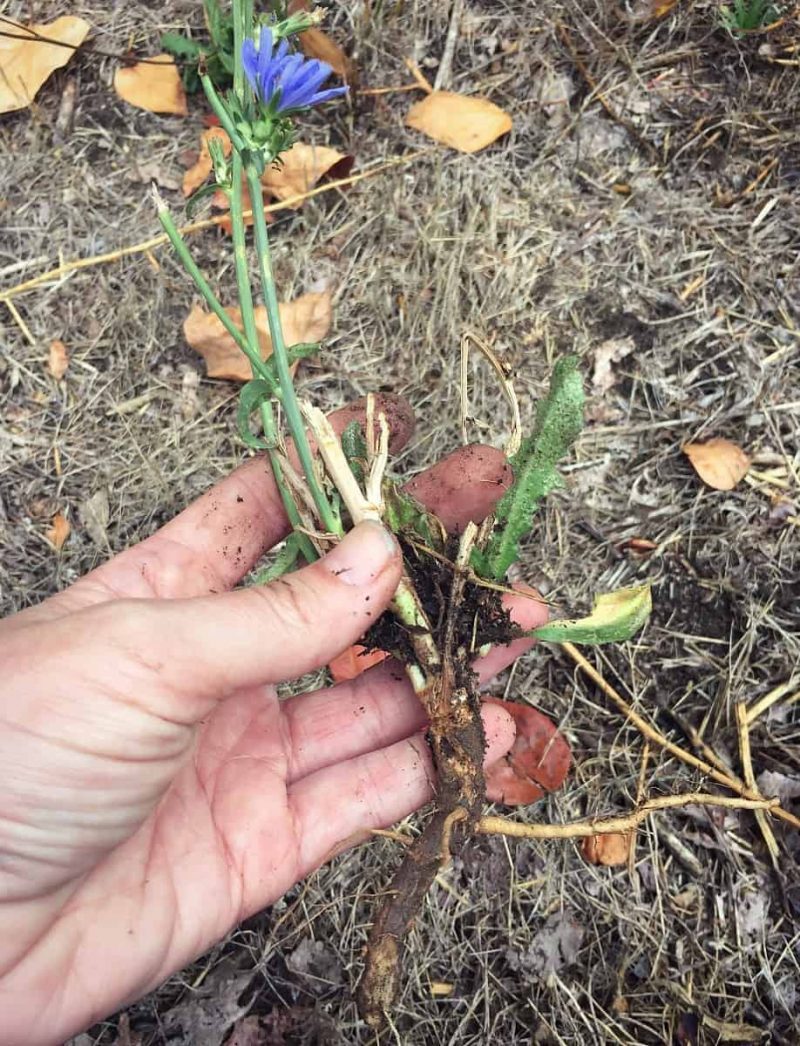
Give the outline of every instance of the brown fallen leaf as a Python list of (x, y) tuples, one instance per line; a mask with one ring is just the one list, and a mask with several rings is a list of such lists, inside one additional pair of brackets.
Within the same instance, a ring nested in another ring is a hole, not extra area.
[(471, 153), (481, 150), (512, 129), (512, 120), (510, 115), (490, 101), (481, 97), (461, 95), (444, 91), (433, 91), (411, 108), (406, 119), (407, 126), (422, 132), (434, 140), (466, 153)]
[(486, 703), (499, 705), (514, 718), (517, 732), (514, 743), (508, 754), (486, 768), (486, 792), (488, 800), (509, 805), (526, 805), (540, 799), (546, 791), (553, 791), (562, 785), (569, 771), (571, 760), (571, 752), (568, 743), (549, 718), (536, 709), (529, 706), (496, 698), (487, 698)]
[(354, 78), (354, 66), (341, 47), (327, 34), (319, 28), (313, 27), (300, 34), (298, 40), (301, 49), (306, 57), (315, 59), (325, 62), (332, 68), (334, 73), (339, 76), (346, 82), (351, 83)]
[(209, 149), (209, 140), (216, 139), (220, 141), (225, 157), (229, 156), (231, 152), (231, 144), (228, 134), (220, 127), (211, 127), (202, 132), (200, 140), (200, 151), (195, 163), (185, 172), (182, 183), (183, 196), (188, 197), (198, 189), (205, 181), (212, 171), (213, 165)]
[[(0, 37), (0, 114), (24, 108), (31, 104), (40, 88), (55, 70), (65, 66), (89, 33), (90, 24), (81, 18), (72, 16), (63, 16), (48, 24), (23, 25), (3, 18), (3, 30), (11, 35)], [(41, 35), (59, 43), (46, 43), (36, 38)]]
[(172, 56), (167, 54), (162, 54), (132, 66), (118, 68), (114, 77), (114, 88), (117, 94), (123, 101), (150, 112), (186, 116), (188, 112), (186, 98), (179, 71)]
[[(301, 142), (297, 142), (282, 156), (280, 165), (272, 165), (265, 172), (261, 180), (267, 192), (280, 201), (305, 193), (326, 176), (334, 178), (345, 177), (349, 174), (354, 162), (354, 156), (344, 154), (326, 146), (311, 145)], [(288, 205), (292, 209), (296, 209), (303, 205), (301, 201)]]
[(717, 490), (733, 490), (748, 471), (751, 463), (747, 454), (736, 444), (726, 439), (715, 438), (703, 443), (687, 443), (682, 448), (699, 477), (709, 486)]
[[(196, 304), (184, 322), (184, 334), (189, 345), (205, 359), (208, 376), (246, 382), (252, 377), (249, 363), (217, 317)], [(320, 341), (329, 331), (332, 320), (332, 304), (330, 291), (304, 294), (292, 301), (280, 303), (279, 309), (286, 345), (291, 346), (299, 343)], [(262, 357), (266, 360), (272, 352), (266, 309), (261, 305), (254, 310)], [(226, 311), (238, 328), (242, 328), (241, 311), (229, 307)]]
[(46, 532), (46, 538), (53, 546), (57, 551), (61, 550), (70, 533), (71, 529), (70, 524), (60, 511), (53, 518), (51, 526)]
[(582, 844), (582, 854), (588, 863), (606, 866), (616, 866), (626, 864), (629, 858), (633, 837), (633, 833), (609, 833), (585, 837)]
[(328, 667), (334, 682), (338, 683), (355, 679), (370, 668), (380, 663), (390, 656), (387, 652), (380, 650), (373, 650), (369, 651), (363, 646), (356, 644), (348, 648), (330, 661)]
[(59, 381), (63, 378), (68, 368), (69, 362), (69, 353), (63, 341), (57, 339), (51, 341), (48, 354), (48, 361), (47, 366), (49, 372), (53, 378)]

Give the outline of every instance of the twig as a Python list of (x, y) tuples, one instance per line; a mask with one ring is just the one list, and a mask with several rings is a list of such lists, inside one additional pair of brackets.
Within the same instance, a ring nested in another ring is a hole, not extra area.
[[(88, 258), (74, 259), (4, 291), (0, 291), (0, 300), (8, 303), (10, 299), (71, 272), (119, 260), (125, 257), (146, 252), (170, 242), (165, 233), (135, 244)], [(265, 206), (265, 214), (292, 207), (322, 193), (354, 184), (382, 173), (395, 166), (410, 162), (431, 151), (426, 149), (392, 159), (377, 167), (319, 185), (305, 192)], [(188, 224), (179, 228), (181, 234), (186, 235), (227, 224), (230, 220), (230, 215), (224, 214)], [(245, 210), (242, 218), (252, 217), (252, 210)]]
[[(682, 761), (709, 776), (732, 791), (752, 802), (763, 803), (763, 797), (756, 791), (752, 791), (741, 781), (688, 752), (667, 739), (661, 732), (638, 714), (604, 678), (590, 662), (570, 643), (562, 643), (561, 647), (568, 655), (598, 686), (644, 736)], [(800, 820), (776, 802), (765, 807), (771, 814), (800, 829)]]
[(463, 8), (463, 0), (453, 0), (450, 21), (442, 55), (435, 79), (433, 89), (437, 91), (447, 88), (451, 79), (452, 64), (459, 32), (460, 24)]
[(429, 94), (433, 92), (434, 88), (423, 74), (415, 61), (410, 58), (405, 58), (404, 62), (419, 86), (424, 91)]
[[(735, 706), (740, 757), (744, 782), (754, 792), (758, 792), (753, 768), (746, 706), (744, 702), (737, 702)], [(768, 851), (784, 904), (788, 911), (788, 906), (779, 865), (780, 850), (771, 825), (763, 809), (755, 809), (756, 820)]]
[[(774, 688), (760, 698), (747, 710), (746, 719), (748, 726), (754, 722), (775, 703), (783, 698), (797, 684), (797, 679), (793, 677)], [(800, 690), (794, 695), (786, 700), (786, 704), (792, 704), (800, 695)]]
[(498, 379), (501, 390), (509, 405), (512, 413), (511, 431), (504, 447), (505, 456), (510, 458), (518, 451), (521, 443), (521, 433), (522, 427), (518, 400), (513, 383), (509, 378), (508, 369), (485, 340), (472, 331), (466, 330), (462, 336), (461, 347), (461, 425), (464, 442), (468, 442), (467, 428), (468, 412), (468, 375), (467, 366), (469, 354), (469, 343), (473, 342), (492, 367)]
[(562, 825), (544, 824), (525, 824), (497, 816), (485, 816), (480, 819), (476, 831), (481, 834), (498, 834), (510, 837), (537, 839), (564, 839), (606, 834), (631, 832), (654, 812), (691, 805), (705, 805), (736, 809), (768, 810), (773, 813), (779, 804), (777, 799), (753, 799), (726, 797), (703, 793), (687, 793), (676, 795), (660, 797), (649, 800), (637, 809), (626, 815), (598, 820), (585, 820)]

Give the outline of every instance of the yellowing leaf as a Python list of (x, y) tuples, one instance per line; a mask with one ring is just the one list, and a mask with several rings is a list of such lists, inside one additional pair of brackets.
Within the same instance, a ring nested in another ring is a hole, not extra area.
[(452, 983), (437, 981), (432, 981), (430, 984), (430, 992), (432, 997), (437, 998), (447, 998), (453, 994), (455, 987)]
[(57, 551), (61, 550), (71, 530), (70, 524), (60, 511), (53, 518), (51, 527), (47, 530), (46, 535), (47, 539), (54, 547)]
[[(306, 193), (326, 175), (334, 177), (345, 177), (352, 167), (355, 158), (328, 147), (296, 142), (291, 149), (282, 155), (280, 165), (270, 166), (265, 172), (261, 180), (267, 192), (282, 201)], [(302, 206), (302, 200), (288, 205), (292, 210)]]
[(68, 351), (63, 341), (59, 340), (53, 340), (50, 345), (48, 356), (48, 370), (52, 377), (60, 381), (66, 372), (69, 364), (69, 356)]
[(466, 96), (444, 91), (434, 91), (412, 107), (406, 119), (406, 124), (433, 139), (465, 153), (471, 153), (481, 150), (512, 129), (512, 120), (508, 113), (486, 99), (473, 96)]
[(185, 116), (187, 112), (186, 98), (179, 71), (172, 56), (167, 54), (160, 54), (145, 62), (140, 62), (130, 67), (119, 67), (114, 75), (114, 89), (120, 98), (132, 105), (151, 112)]
[(596, 597), (591, 615), (581, 619), (557, 620), (532, 631), (531, 635), (546, 642), (569, 642), (583, 644), (597, 644), (627, 640), (643, 626), (652, 609), (652, 598), (649, 584), (619, 590), (615, 592), (600, 595)]
[(213, 165), (209, 149), (209, 141), (213, 139), (219, 140), (225, 156), (229, 156), (231, 151), (231, 142), (225, 130), (220, 127), (212, 127), (202, 132), (200, 140), (200, 150), (197, 160), (192, 167), (187, 170), (183, 177), (182, 186), (183, 195), (187, 197), (196, 191), (206, 180), (212, 171)]
[[(88, 34), (90, 27), (89, 23), (79, 17), (63, 16), (50, 23), (27, 26), (3, 18), (3, 31), (11, 35), (0, 37), (0, 114), (24, 108), (31, 104), (39, 89), (54, 71), (67, 63)], [(37, 35), (49, 38), (60, 43), (46, 43), (37, 39)]]
[(328, 34), (317, 28), (310, 28), (299, 35), (298, 40), (301, 49), (306, 57), (317, 59), (329, 64), (334, 72), (348, 83), (354, 79), (354, 68), (352, 63), (345, 54), (343, 50)]
[(588, 863), (606, 866), (625, 865), (628, 861), (633, 840), (633, 833), (608, 833), (585, 837), (582, 844), (582, 853)]
[(687, 443), (682, 448), (696, 472), (706, 484), (717, 490), (732, 490), (748, 471), (751, 462), (747, 454), (736, 444), (726, 439), (716, 438), (703, 443)]
[[(247, 382), (252, 376), (250, 365), (216, 316), (196, 304), (184, 322), (184, 334), (189, 345), (205, 359), (208, 376)], [(329, 331), (332, 320), (332, 306), (330, 292), (304, 294), (293, 301), (280, 303), (280, 317), (287, 346), (320, 341)], [(266, 309), (262, 305), (254, 310), (262, 357), (267, 360), (272, 352)], [(242, 329), (241, 314), (238, 309), (229, 308), (225, 310), (237, 326)]]

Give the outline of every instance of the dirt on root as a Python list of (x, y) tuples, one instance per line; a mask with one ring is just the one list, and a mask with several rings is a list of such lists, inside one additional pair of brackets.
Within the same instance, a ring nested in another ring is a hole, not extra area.
[[(558, 354), (579, 353), (589, 394), (588, 424), (566, 469), (567, 487), (543, 509), (518, 570), (562, 613), (582, 613), (595, 592), (650, 580), (656, 609), (647, 629), (631, 643), (591, 653), (594, 663), (637, 709), (685, 747), (690, 727), (739, 773), (735, 707), (787, 686), (750, 734), (758, 782), (798, 810), (800, 599), (798, 536), (800, 496), (800, 91), (797, 14), (787, 2), (777, 28), (737, 39), (720, 27), (718, 0), (665, 5), (660, 18), (650, 4), (467, 0), (444, 88), (487, 97), (512, 113), (514, 131), (487, 151), (468, 157), (439, 147), (346, 190), (322, 195), (271, 225), (281, 295), (332, 288), (336, 321), (321, 354), (298, 372), (302, 392), (327, 409), (380, 389), (407, 396), (418, 414), (415, 434), (393, 465), (406, 479), (459, 445), (459, 342), (466, 327), (485, 337), (511, 370), (527, 424)], [(574, 843), (481, 839), (438, 878), (410, 939), (408, 973), (390, 1042), (409, 1044), (692, 1044), (797, 1042), (800, 975), (797, 834), (778, 826), (784, 898), (752, 814), (691, 807), (662, 814), (640, 829), (629, 868), (588, 867)], [(194, 294), (172, 256), (154, 248), (56, 278), (0, 304), (0, 597), (6, 613), (37, 602), (164, 523), (242, 460), (235, 429), (236, 388), (207, 379), (180, 332)], [(181, 208), (180, 179), (197, 146), (204, 109), (194, 98), (187, 120), (149, 115), (118, 101), (110, 87), (116, 62), (84, 50), (50, 79), (29, 111), (2, 117), (0, 293), (66, 259), (98, 255), (158, 235), (148, 193), (153, 176), (176, 214)], [(264, 1044), (373, 1043), (351, 1000), (370, 919), (397, 857), (397, 842), (383, 838), (336, 858), (157, 991), (75, 1040), (76, 1045), (191, 1043), (192, 1028), (213, 1009), (208, 1040), (223, 1043), (244, 1008)], [(557, 647), (528, 654), (491, 689), (530, 702), (554, 719), (571, 744), (576, 768), (564, 788), (518, 816), (555, 822), (620, 813), (634, 805), (642, 774), (648, 796), (711, 787), (701, 776), (645, 744)], [(439, 71), (453, 4), (331, 4), (328, 28), (358, 62), (363, 87), (403, 85), (410, 56), (431, 80)], [(64, 12), (84, 16), (103, 52), (156, 54), (161, 32), (202, 26), (198, 4), (51, 0), (5, 5), (7, 16), (45, 22)], [(351, 104), (309, 117), (303, 138), (355, 154), (357, 170), (430, 145), (403, 124), (414, 93), (356, 95)], [(703, 487), (679, 448), (712, 435), (733, 439), (753, 457), (752, 470), (734, 491)], [(471, 436), (501, 446), (509, 416), (492, 375), (474, 359), (469, 367)], [(230, 242), (216, 230), (194, 235), (191, 248), (227, 303), (235, 293)], [(219, 977), (205, 997), (192, 986), (230, 967), (250, 974), (244, 994), (215, 1007), (239, 980)], [(63, 339), (72, 359), (61, 384), (46, 372), (48, 345)], [(628, 339), (607, 384), (595, 382), (600, 348)], [(58, 512), (73, 528), (58, 554), (46, 534)], [(69, 130), (56, 130), (66, 85), (78, 92)]]

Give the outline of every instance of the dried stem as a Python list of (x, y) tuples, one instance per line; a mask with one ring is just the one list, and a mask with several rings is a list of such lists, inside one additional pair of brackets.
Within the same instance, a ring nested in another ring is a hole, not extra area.
[(564, 643), (560, 645), (568, 655), (598, 686), (644, 736), (686, 764), (694, 767), (747, 800), (758, 803), (765, 803), (763, 809), (768, 809), (769, 813), (800, 829), (800, 819), (781, 807), (778, 801), (766, 803), (757, 790), (748, 788), (744, 782), (686, 751), (666, 738), (660, 731), (649, 723), (634, 710), (604, 678), (590, 662), (570, 643)]
[(727, 808), (774, 812), (778, 804), (776, 799), (753, 799), (726, 797), (703, 793), (687, 793), (678, 795), (660, 797), (649, 800), (627, 815), (595, 820), (586, 820), (563, 825), (545, 824), (525, 824), (497, 816), (481, 817), (476, 829), (479, 834), (498, 834), (510, 837), (529, 839), (566, 839), (632, 831), (654, 812), (694, 805), (705, 805)]

